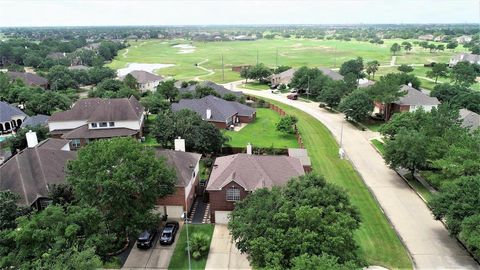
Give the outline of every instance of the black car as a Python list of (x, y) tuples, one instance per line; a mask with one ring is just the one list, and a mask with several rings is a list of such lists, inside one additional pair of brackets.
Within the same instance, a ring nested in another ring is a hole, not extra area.
[(173, 243), (175, 238), (175, 236), (179, 228), (179, 223), (177, 222), (167, 222), (162, 231), (159, 242), (160, 242), (161, 245), (169, 245)]
[(137, 240), (137, 248), (142, 248), (147, 249), (152, 247), (153, 245), (154, 240), (157, 233), (157, 230), (153, 229), (154, 230), (146, 230), (141, 233)]

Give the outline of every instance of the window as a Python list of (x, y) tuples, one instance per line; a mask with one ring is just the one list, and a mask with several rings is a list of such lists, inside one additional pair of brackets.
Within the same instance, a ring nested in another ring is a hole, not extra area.
[(109, 126), (112, 127), (114, 127), (115, 126), (115, 122), (109, 122)]
[(80, 139), (73, 139), (71, 143), (73, 148), (79, 148), (80, 146)]
[(97, 123), (91, 123), (91, 127), (93, 128), (97, 128)]
[(107, 127), (107, 125), (108, 127), (107, 122), (100, 122), (99, 125), (99, 127)]
[(239, 201), (240, 199), (240, 191), (239, 189), (235, 187), (230, 187), (232, 188), (227, 189), (226, 196), (226, 200), (229, 201)]

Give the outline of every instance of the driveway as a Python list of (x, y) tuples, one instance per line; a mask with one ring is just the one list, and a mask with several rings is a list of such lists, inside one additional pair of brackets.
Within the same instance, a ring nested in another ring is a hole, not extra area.
[(168, 269), (169, 263), (177, 242), (178, 238), (180, 234), (182, 224), (181, 222), (180, 227), (175, 240), (173, 244), (169, 246), (161, 246), (158, 241), (160, 235), (160, 231), (157, 235), (154, 241), (154, 244), (152, 248), (146, 250), (138, 249), (135, 244), (130, 253), (122, 269)]
[(456, 239), (451, 237), (441, 222), (434, 219), (429, 209), (425, 204), (407, 185), (396, 173), (387, 166), (382, 158), (370, 143), (369, 139), (376, 137), (378, 133), (367, 131), (361, 131), (346, 122), (342, 114), (333, 114), (319, 108), (317, 102), (306, 103), (298, 100), (296, 101), (287, 99), (285, 95), (273, 94), (268, 91), (257, 91), (241, 89), (237, 87), (240, 82), (225, 85), (228, 89), (232, 84), (233, 90), (242, 91), (247, 94), (264, 97), (290, 105), (307, 113), (321, 122), (331, 131), (335, 138), (339, 141), (341, 126), (344, 122), (343, 145), (347, 156), (368, 186), (409, 251), (417, 269), (480, 269), (479, 265), (474, 261)]
[(251, 269), (246, 255), (241, 253), (235, 246), (232, 242), (232, 239), (226, 225), (216, 224), (213, 233), (212, 240), (208, 257), (205, 269), (208, 270), (230, 269), (231, 270), (247, 270)]

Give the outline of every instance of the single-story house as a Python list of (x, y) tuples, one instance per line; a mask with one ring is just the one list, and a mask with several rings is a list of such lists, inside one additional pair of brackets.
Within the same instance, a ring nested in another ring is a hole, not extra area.
[(270, 81), (271, 86), (274, 87), (281, 85), (279, 84), (283, 84), (287, 85), (290, 84), (296, 70), (297, 69), (292, 68), (278, 74), (273, 74), (268, 78)]
[(49, 87), (49, 83), (47, 79), (38, 75), (33, 73), (23, 72), (7, 72), (7, 74), (12, 81), (19, 79), (25, 82), (25, 84), (29, 85), (30, 86), (35, 86), (40, 87), (44, 89), (48, 89)]
[(229, 90), (223, 86), (210, 81), (204, 81), (197, 84), (190, 85), (184, 88), (179, 88), (179, 92), (182, 93), (180, 94), (189, 92), (193, 94), (194, 96), (197, 87), (207, 87), (213, 89), (218, 95), (222, 97), (228, 94), (230, 94), (234, 95), (238, 98), (242, 96), (244, 94), (240, 91), (233, 91)]
[(5, 133), (9, 133), (16, 130), (20, 127), (27, 116), (25, 113), (15, 106), (3, 101), (0, 101), (0, 134)]
[(211, 221), (218, 223), (228, 223), (228, 214), (234, 209), (235, 203), (243, 199), (250, 193), (261, 188), (270, 188), (274, 186), (284, 186), (292, 178), (300, 176), (305, 174), (302, 164), (298, 158), (286, 156), (275, 156), (242, 154), (235, 154), (216, 158), (206, 189), (209, 197), (210, 207)]
[(478, 129), (480, 126), (480, 115), (476, 113), (466, 109), (460, 109), (459, 112), (461, 122), (462, 120), (461, 126), (469, 129), (473, 131), (474, 130)]
[(70, 110), (55, 113), (48, 119), (48, 125), (51, 136), (70, 140), (72, 149), (77, 149), (92, 140), (117, 137), (134, 137), (140, 139), (142, 135), (142, 131), (144, 123), (144, 108), (133, 95), (131, 98), (124, 98), (104, 99), (96, 98), (80, 99), (74, 104)]
[[(135, 70), (128, 73), (131, 74), (137, 81), (138, 85), (138, 89), (142, 92), (152, 91), (156, 91), (156, 88), (159, 84), (164, 78), (163, 77), (146, 71), (140, 70)], [(123, 81), (125, 78), (125, 76), (123, 76), (119, 79)]]
[(454, 66), (460, 62), (468, 62), (472, 64), (480, 64), (480, 55), (469, 53), (461, 53), (454, 55), (450, 60), (449, 64), (450, 66)]
[(343, 80), (344, 77), (338, 72), (328, 68), (322, 67), (317, 68), (326, 76), (327, 76), (334, 80)]
[(404, 85), (401, 87), (401, 91), (405, 92), (405, 95), (401, 97), (396, 101), (388, 105), (390, 107), (386, 111), (386, 105), (375, 101), (374, 113), (383, 115), (384, 114), (388, 114), (385, 119), (389, 120), (393, 113), (402, 112), (412, 112), (420, 108), (428, 112), (437, 107), (440, 103), (436, 97), (432, 97), (425, 93), (412, 87), (411, 85)]
[(48, 197), (50, 186), (53, 184), (60, 184), (65, 182), (65, 171), (66, 163), (76, 158), (76, 152), (70, 151), (69, 145), (69, 141), (61, 139), (50, 138), (38, 143), (35, 132), (29, 132), (27, 136), (28, 147), (9, 159), (0, 166), (0, 190), (4, 192), (8, 190), (20, 196), (19, 204), (33, 207), (40, 210), (46, 207), (51, 201)]
[(465, 35), (461, 35), (463, 36), (458, 37), (455, 39), (459, 44), (463, 44), (468, 43), (472, 41), (472, 36)]
[(192, 208), (195, 199), (198, 192), (199, 184), (199, 163), (201, 158), (201, 154), (186, 152), (184, 150), (184, 142), (182, 138), (183, 149), (181, 150), (156, 149), (156, 157), (166, 158), (166, 163), (173, 168), (177, 176), (175, 186), (175, 190), (174, 194), (168, 195), (166, 197), (158, 199), (156, 203), (156, 207), (159, 213), (168, 215), (169, 218), (181, 218), (182, 213), (185, 212), (189, 213)]
[(219, 128), (227, 128), (238, 123), (248, 123), (254, 120), (256, 116), (256, 110), (250, 107), (234, 101), (227, 101), (217, 97), (210, 95), (200, 99), (182, 99), (177, 103), (172, 103), (172, 109), (174, 112), (184, 109), (192, 110), (201, 116), (203, 120), (210, 122)]
[(31, 126), (36, 126), (38, 125), (47, 127), (48, 126), (48, 122), (49, 116), (47, 115), (38, 114), (38, 115), (31, 116), (27, 116), (23, 122), (20, 127), (23, 128), (25, 128)]
[(307, 172), (307, 173), (312, 171), (312, 167), (310, 158), (308, 154), (308, 150), (303, 148), (288, 148), (288, 156), (293, 157), (299, 159), (303, 167), (305, 172)]

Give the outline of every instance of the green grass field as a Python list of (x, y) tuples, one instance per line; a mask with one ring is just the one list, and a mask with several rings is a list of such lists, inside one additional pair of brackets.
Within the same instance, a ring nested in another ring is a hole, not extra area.
[(280, 148), (296, 148), (298, 145), (295, 135), (282, 133), (276, 130), (276, 125), (281, 118), (277, 112), (266, 108), (257, 108), (257, 113), (255, 121), (250, 123), (239, 131), (225, 131), (225, 134), (230, 137), (230, 141), (227, 144), (233, 147), (245, 147), (250, 142), (255, 147), (261, 147), (265, 148), (269, 147)]
[[(173, 270), (188, 269), (188, 256), (186, 248), (187, 247), (186, 236), (186, 230), (184, 225), (182, 228), (168, 268), (169, 270)], [(203, 233), (207, 234), (211, 238), (213, 234), (214, 226), (213, 224), (189, 224), (188, 227), (190, 236), (196, 233)], [(207, 258), (206, 257), (199, 260), (194, 260), (192, 257), (191, 263), (192, 269), (204, 269), (205, 267)]]
[(285, 110), (289, 114), (294, 115), (299, 118), (298, 126), (312, 162), (313, 170), (325, 176), (328, 181), (344, 188), (349, 195), (351, 202), (358, 208), (361, 215), (362, 224), (355, 236), (357, 242), (360, 247), (360, 252), (363, 258), (371, 265), (378, 265), (386, 267), (390, 269), (412, 269), (412, 263), (405, 248), (396, 233), (387, 220), (376, 201), (358, 174), (348, 161), (339, 159), (337, 154), (338, 146), (328, 129), (315, 119), (309, 115), (299, 110), (283, 104), (271, 101), (269, 101)]
[[(130, 41), (131, 46), (119, 52), (118, 56), (108, 66), (116, 69), (125, 67), (130, 63), (142, 63), (175, 64), (175, 66), (156, 71), (161, 75), (170, 76), (176, 79), (189, 79), (196, 78), (221, 82), (235, 81), (240, 79), (239, 73), (231, 71), (232, 66), (256, 63), (258, 54), (258, 61), (272, 67), (279, 65), (286, 65), (294, 67), (307, 66), (324, 66), (333, 68), (338, 67), (344, 62), (358, 56), (363, 57), (365, 62), (377, 60), (383, 65), (390, 64), (391, 57), (390, 48), (393, 43), (400, 43), (405, 40), (385, 40), (385, 44), (380, 45), (367, 42), (305, 39), (290, 39), (280, 38), (271, 40), (262, 39), (255, 41), (207, 42), (193, 42), (186, 40), (162, 40)], [(446, 62), (455, 52), (448, 51), (432, 53), (415, 46), (411, 52), (406, 54), (402, 51), (397, 57), (396, 63), (421, 64), (429, 62)], [(178, 44), (191, 44), (197, 48), (193, 53), (180, 53), (179, 49), (172, 46)], [(225, 81), (222, 77), (222, 53), (224, 58), (225, 76)], [(209, 70), (213, 70), (214, 74), (194, 66), (198, 63), (202, 63), (201, 66)], [(463, 47), (459, 46), (456, 51), (464, 51)]]
[(381, 154), (382, 155), (384, 155), (385, 152), (385, 148), (384, 143), (383, 143), (380, 141), (376, 139), (372, 139), (374, 140), (371, 140), (372, 143), (375, 147)]
[(250, 82), (240, 85), (241, 88), (253, 90), (268, 90), (271, 88), (267, 85), (262, 83), (254, 82)]

